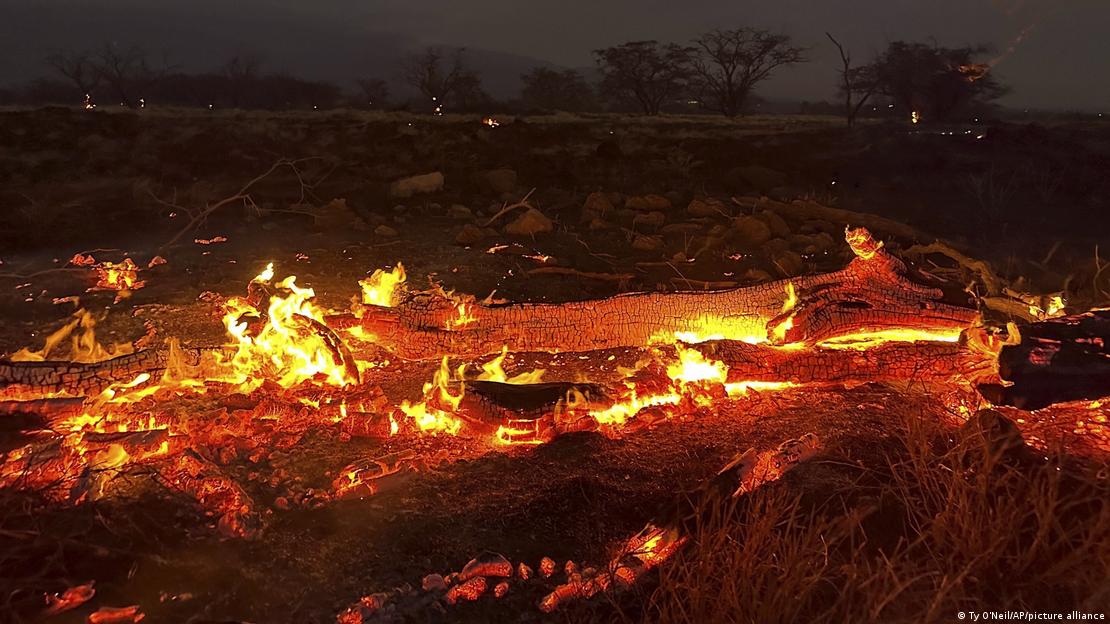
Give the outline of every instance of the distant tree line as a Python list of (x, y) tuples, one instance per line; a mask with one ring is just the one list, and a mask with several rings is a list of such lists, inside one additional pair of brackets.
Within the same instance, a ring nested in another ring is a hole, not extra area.
[[(683, 44), (651, 40), (633, 41), (593, 51), (600, 80), (594, 85), (576, 70), (537, 67), (522, 76), (519, 99), (497, 103), (483, 89), (480, 75), (469, 66), (463, 49), (429, 47), (403, 58), (396, 77), (419, 95), (414, 99), (392, 101), (388, 81), (380, 77), (364, 77), (345, 90), (334, 84), (265, 71), (262, 58), (252, 55), (236, 55), (214, 71), (186, 74), (163, 57), (157, 59), (140, 48), (106, 44), (97, 50), (57, 52), (45, 59), (56, 77), (35, 81), (19, 90), (0, 91), (0, 104), (74, 103), (79, 97), (88, 107), (108, 105), (138, 108), (155, 101), (159, 104), (219, 108), (297, 109), (348, 107), (380, 109), (403, 109), (434, 113), (503, 109), (529, 111), (621, 111), (655, 115), (671, 112), (702, 112), (734, 117), (749, 112), (758, 100), (757, 88), (781, 69), (808, 61), (808, 50), (795, 44), (788, 35), (752, 28), (716, 29)], [(986, 63), (977, 60), (989, 51), (984, 45), (947, 48), (928, 44), (896, 41), (865, 63), (858, 63), (834, 35), (826, 34), (840, 56), (837, 83), (841, 104), (806, 105), (815, 112), (839, 112), (851, 126), (862, 116), (895, 113), (919, 121), (945, 121), (986, 106), (1006, 92)]]

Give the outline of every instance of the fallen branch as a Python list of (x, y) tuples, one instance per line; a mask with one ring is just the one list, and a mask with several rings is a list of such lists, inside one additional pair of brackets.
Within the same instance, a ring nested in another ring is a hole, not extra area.
[[(173, 245), (184, 236), (191, 232), (200, 225), (211, 215), (223, 207), (240, 202), (250, 205), (255, 205), (250, 191), (253, 187), (280, 169), (288, 167), (293, 172), (301, 186), (301, 196), (302, 202), (306, 189), (311, 188), (304, 180), (299, 169), (299, 164), (312, 159), (305, 159), (293, 160), (283, 159), (276, 162), (265, 172), (249, 181), (234, 194), (206, 207), (195, 214), (187, 224), (165, 243), (159, 247), (160, 251)], [(152, 195), (157, 202), (185, 212), (191, 212), (186, 209), (173, 203), (167, 202)]]
[(627, 282), (632, 280), (636, 277), (632, 274), (620, 273), (608, 273), (588, 272), (580, 271), (574, 268), (554, 266), (555, 267), (541, 267), (532, 269), (526, 272), (529, 275), (564, 275), (596, 280), (602, 281), (623, 282)]
[(535, 192), (536, 188), (532, 188), (521, 200), (510, 205), (505, 205), (482, 226), (487, 227), (489, 226), (502, 216), (518, 208), (534, 208), (528, 201), (532, 194)]
[(640, 347), (688, 334), (781, 344), (799, 342), (811, 345), (840, 335), (901, 329), (956, 334), (979, 319), (976, 309), (943, 303), (941, 290), (912, 282), (903, 263), (886, 252), (865, 232), (852, 232), (857, 258), (841, 271), (729, 290), (664, 293), (630, 293), (598, 300), (550, 304), (470, 305), (466, 325), (457, 324), (460, 303), (435, 291), (411, 293), (395, 308), (357, 305), (353, 314), (331, 316), (327, 324), (339, 328), (359, 325), (378, 338), (377, 343), (402, 357), (413, 359), (437, 358), (446, 355), (475, 357), (500, 351), (504, 345), (515, 352), (578, 352), (620, 347)]

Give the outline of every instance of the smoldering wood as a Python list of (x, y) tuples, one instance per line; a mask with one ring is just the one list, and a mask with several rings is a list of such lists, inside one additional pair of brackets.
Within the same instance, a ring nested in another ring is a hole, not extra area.
[[(914, 281), (903, 262), (876, 246), (862, 251), (844, 270), (722, 291), (623, 294), (601, 300), (546, 304), (473, 305), (469, 309), (470, 319), (460, 327), (452, 326), (458, 314), (457, 302), (436, 291), (411, 293), (395, 307), (358, 306), (353, 314), (330, 316), (328, 324), (334, 327), (360, 326), (391, 352), (408, 359), (429, 359), (446, 355), (472, 358), (495, 353), (506, 347), (513, 352), (578, 352), (621, 347), (640, 347), (682, 333), (722, 333), (778, 342), (801, 342), (809, 346), (842, 335), (908, 327), (928, 332), (958, 332), (979, 320), (978, 311), (968, 305), (949, 302), (941, 289)], [(770, 330), (785, 321), (785, 313), (793, 316), (792, 324), (779, 336)], [(783, 308), (791, 288), (797, 300), (787, 311)], [(865, 231), (867, 243), (874, 244)]]
[(1110, 309), (1101, 309), (1027, 325), (1020, 328), (1021, 340), (1019, 344), (1004, 347), (999, 355), (999, 370), (1002, 378), (1013, 385), (993, 387), (991, 398), (997, 403), (1029, 409), (1038, 409), (1051, 404), (1084, 399), (1097, 399), (1105, 396), (1110, 388)]

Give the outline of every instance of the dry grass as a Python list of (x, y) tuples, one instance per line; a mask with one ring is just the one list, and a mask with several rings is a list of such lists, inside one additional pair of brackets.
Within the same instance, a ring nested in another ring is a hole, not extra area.
[(910, 425), (883, 459), (856, 466), (829, 460), (798, 470), (797, 474), (738, 503), (703, 510), (693, 528), (694, 542), (674, 563), (661, 570), (658, 584), (631, 615), (624, 609), (625, 621), (676, 622), (952, 622), (959, 611), (1024, 610), (1055, 612), (1106, 610), (1110, 601), (1110, 487), (1106, 466), (1075, 465), (1061, 456), (1008, 451), (977, 432), (955, 440), (946, 439), (938, 429)]

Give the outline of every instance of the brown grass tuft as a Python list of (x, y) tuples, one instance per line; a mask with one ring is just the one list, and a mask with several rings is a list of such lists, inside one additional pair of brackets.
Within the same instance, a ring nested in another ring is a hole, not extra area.
[(693, 528), (693, 544), (662, 572), (634, 616), (624, 609), (625, 621), (676, 622), (952, 622), (959, 611), (1020, 610), (1056, 612), (1106, 610), (1110, 603), (1110, 485), (1106, 465), (1075, 464), (1060, 454), (1037, 454), (1024, 449), (1006, 449), (997, 438), (975, 431), (950, 438), (938, 429), (919, 425), (908, 426), (889, 452), (875, 460), (852, 464), (830, 459), (799, 468), (794, 475), (741, 501), (702, 510)]

